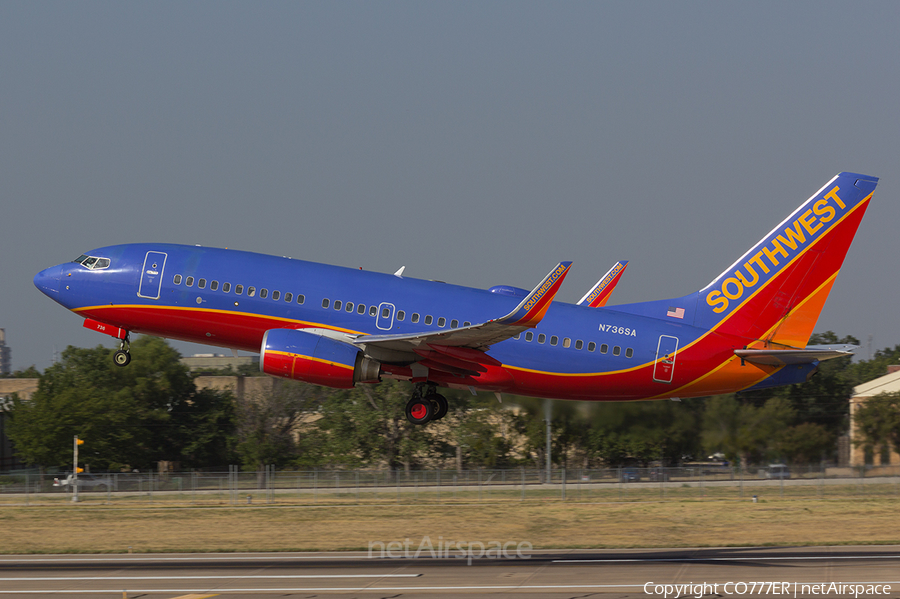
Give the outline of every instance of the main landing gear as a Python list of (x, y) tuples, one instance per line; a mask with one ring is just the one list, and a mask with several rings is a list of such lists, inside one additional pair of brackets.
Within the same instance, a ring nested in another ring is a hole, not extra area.
[(120, 342), (120, 349), (115, 352), (113, 359), (116, 365), (122, 367), (126, 366), (131, 362), (130, 347), (130, 338), (127, 334)]
[(428, 383), (420, 383), (416, 387), (411, 398), (407, 404), (405, 412), (408, 420), (412, 423), (418, 425), (425, 424), (430, 421), (438, 420), (442, 418), (447, 414), (449, 406), (446, 398), (436, 392), (436, 388), (434, 384)]

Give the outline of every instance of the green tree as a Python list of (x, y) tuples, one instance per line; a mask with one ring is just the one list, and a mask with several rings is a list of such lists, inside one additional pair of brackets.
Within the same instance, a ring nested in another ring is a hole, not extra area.
[(707, 401), (703, 419), (703, 443), (708, 452), (722, 452), (731, 460), (740, 460), (741, 467), (746, 468), (751, 462), (779, 457), (779, 441), (793, 422), (796, 413), (788, 400), (778, 397), (768, 399), (763, 406), (758, 407), (750, 403), (740, 403), (733, 394), (712, 397)]
[(352, 389), (328, 394), (320, 409), (322, 418), (316, 422), (326, 454), (333, 463), (354, 467), (379, 465), (384, 463), (392, 470), (403, 469), (408, 472), (415, 466), (420, 466), (436, 456), (437, 448), (434, 437), (427, 427), (417, 426), (408, 422), (405, 416), (405, 407), (410, 396), (411, 386), (396, 381), (388, 380), (376, 385), (361, 384)]
[(517, 397), (513, 400), (520, 410), (515, 420), (515, 430), (523, 439), (525, 453), (530, 456), (535, 466), (543, 469), (546, 464), (546, 401), (550, 401), (551, 462), (561, 467), (569, 467), (572, 458), (583, 457), (589, 430), (589, 423), (581, 403), (577, 402), (559, 401), (525, 397)]
[(116, 367), (111, 358), (112, 351), (101, 346), (87, 349), (69, 346), (63, 353), (60, 362), (48, 368), (40, 378), (38, 389), (29, 401), (14, 400), (8, 432), (17, 454), (26, 462), (44, 467), (71, 467), (73, 435), (86, 440), (81, 452), (82, 461), (94, 469), (116, 469), (126, 465), (143, 469), (151, 468), (158, 460), (181, 461), (191, 418), (196, 419), (196, 409), (189, 408), (197, 395), (193, 381), (179, 361), (179, 353), (156, 337), (140, 337), (131, 344), (133, 360), (127, 368)]
[(882, 393), (869, 398), (857, 408), (854, 418), (854, 424), (858, 433), (858, 438), (854, 442), (857, 446), (872, 448), (888, 445), (895, 451), (900, 451), (900, 393)]
[(312, 414), (318, 409), (327, 391), (317, 386), (294, 381), (281, 381), (272, 392), (258, 395), (250, 394), (237, 402), (236, 414), (238, 443), (237, 451), (244, 466), (261, 472), (266, 465), (283, 466), (303, 458), (302, 443), (297, 434), (303, 418)]
[(39, 378), (41, 374), (33, 364), (27, 368), (23, 370), (16, 370), (11, 373), (7, 374), (0, 374), (0, 378)]
[[(445, 455), (454, 454), (457, 470), (473, 466), (481, 468), (507, 468), (514, 464), (512, 453), (516, 427), (514, 415), (497, 402), (493, 396), (473, 396), (466, 394), (451, 394), (449, 398), (450, 410), (443, 420), (434, 427), (437, 435), (435, 447)], [(441, 438), (447, 438), (449, 442), (445, 445), (441, 444)]]
[(699, 427), (700, 411), (703, 406), (702, 400), (688, 400), (680, 402), (665, 401), (643, 402), (600, 402), (590, 406), (591, 429), (588, 442), (591, 455), (599, 459), (606, 465), (617, 466), (637, 461), (643, 464), (660, 459), (669, 464), (679, 462), (682, 456), (695, 454), (700, 448), (696, 432)]

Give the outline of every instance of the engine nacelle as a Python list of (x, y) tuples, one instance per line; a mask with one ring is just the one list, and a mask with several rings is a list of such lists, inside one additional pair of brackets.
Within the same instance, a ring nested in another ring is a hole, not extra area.
[(320, 385), (337, 388), (351, 388), (358, 382), (375, 382), (379, 381), (380, 363), (367, 357), (357, 348), (349, 344), (316, 334), (294, 329), (271, 329), (266, 332), (262, 341), (260, 361), (260, 370), (269, 375), (298, 380)]

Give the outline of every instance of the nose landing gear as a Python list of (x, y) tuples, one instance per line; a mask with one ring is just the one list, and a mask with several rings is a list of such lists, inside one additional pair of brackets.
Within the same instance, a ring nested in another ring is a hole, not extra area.
[(126, 366), (131, 362), (130, 347), (130, 338), (127, 333), (126, 336), (120, 340), (120, 349), (115, 352), (113, 356), (113, 359), (116, 365), (122, 367)]
[(413, 424), (420, 425), (425, 424), (430, 421), (442, 419), (446, 414), (449, 407), (446, 398), (436, 392), (436, 388), (434, 384), (428, 383), (419, 383), (415, 389), (411, 398), (407, 404), (405, 411), (407, 419)]

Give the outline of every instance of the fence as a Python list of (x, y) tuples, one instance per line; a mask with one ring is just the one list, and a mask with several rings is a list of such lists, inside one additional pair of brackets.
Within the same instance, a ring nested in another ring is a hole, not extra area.
[[(386, 471), (361, 470), (276, 471), (272, 466), (257, 472), (246, 472), (233, 465), (227, 472), (139, 473), (79, 474), (78, 499), (81, 503), (228, 505), (328, 505), (378, 503), (425, 503), (539, 501), (616, 502), (735, 499), (850, 499), (862, 497), (900, 497), (900, 466), (839, 468), (810, 465), (784, 469), (717, 467), (698, 467), (535, 470), (531, 469)], [(73, 499), (73, 484), (64, 476), (27, 473), (0, 474), (0, 505), (58, 505)]]

